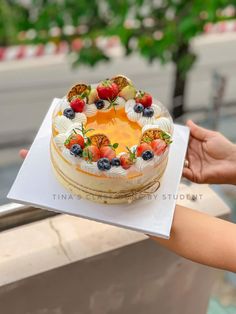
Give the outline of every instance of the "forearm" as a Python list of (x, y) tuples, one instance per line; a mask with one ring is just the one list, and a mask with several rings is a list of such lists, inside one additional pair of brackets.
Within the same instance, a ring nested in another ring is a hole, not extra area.
[(178, 205), (177, 204), (171, 232), (171, 238), (168, 240), (154, 237), (150, 237), (162, 245), (179, 255), (196, 262), (206, 265), (235, 272), (236, 272), (236, 226), (232, 223), (206, 215), (190, 209)]

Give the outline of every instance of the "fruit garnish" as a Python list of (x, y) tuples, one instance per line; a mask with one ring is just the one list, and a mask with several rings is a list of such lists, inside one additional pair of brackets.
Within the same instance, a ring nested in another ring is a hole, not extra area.
[(70, 154), (75, 156), (75, 157), (79, 156), (81, 157), (83, 153), (83, 150), (79, 144), (75, 144), (71, 146), (70, 150)]
[(151, 150), (147, 150), (143, 152), (142, 155), (142, 159), (145, 160), (149, 160), (153, 159), (154, 155), (153, 151)]
[(74, 119), (75, 115), (75, 113), (73, 109), (69, 107), (70, 108), (66, 108), (63, 112), (63, 115), (68, 118), (70, 119)]
[(157, 139), (153, 141), (152, 140), (151, 145), (152, 149), (155, 154), (155, 155), (160, 156), (162, 154), (163, 154), (167, 147), (167, 145), (165, 141), (161, 139)]
[(133, 151), (128, 147), (126, 147), (127, 151), (127, 153), (121, 155), (120, 157), (120, 161), (121, 165), (124, 169), (128, 169), (135, 163), (136, 159), (136, 151), (137, 150)]
[(143, 152), (147, 150), (152, 150), (151, 145), (147, 143), (145, 143), (145, 142), (137, 146), (136, 152), (137, 156), (138, 157), (142, 156)]
[(71, 88), (67, 94), (67, 98), (69, 102), (70, 101), (74, 98), (72, 97), (78, 96), (87, 97), (90, 91), (91, 87), (90, 85), (87, 85), (83, 83), (78, 83)]
[(141, 103), (144, 107), (150, 107), (152, 103), (152, 96), (149, 94), (145, 92), (141, 91), (139, 91), (135, 98), (135, 99), (137, 103)]
[(96, 162), (99, 158), (100, 160), (100, 152), (97, 146), (91, 145), (86, 147), (85, 147), (83, 151), (83, 157), (86, 161), (91, 162)]
[(91, 145), (94, 145), (98, 147), (99, 148), (101, 148), (103, 146), (109, 146), (111, 144), (109, 139), (106, 135), (102, 134), (95, 134), (89, 137), (90, 139)]
[(113, 158), (111, 161), (111, 165), (115, 167), (117, 167), (121, 165), (120, 159), (117, 157)]
[(119, 91), (120, 91), (127, 86), (133, 85), (132, 84), (132, 83), (130, 79), (122, 75), (118, 75), (114, 77), (110, 80), (115, 83), (116, 83), (117, 87), (118, 85)]
[(110, 161), (108, 158), (102, 158), (97, 161), (97, 166), (99, 170), (104, 171), (110, 170), (111, 166)]
[(96, 108), (99, 110), (103, 109), (105, 107), (105, 103), (104, 100), (100, 99), (96, 101), (95, 104)]
[(110, 160), (111, 160), (116, 157), (116, 153), (114, 149), (110, 146), (102, 146), (100, 149), (100, 151), (101, 157), (108, 158)]
[(153, 108), (149, 107), (145, 107), (147, 108), (144, 108), (143, 112), (143, 116), (145, 117), (149, 117), (149, 118), (153, 117), (154, 113), (154, 112)]
[(163, 139), (167, 145), (172, 143), (171, 136), (171, 135), (166, 132), (165, 132), (158, 128), (153, 128), (155, 129), (150, 129), (144, 132), (141, 138), (140, 143), (149, 143), (149, 144), (154, 140), (159, 139)]
[(166, 144), (168, 145), (172, 143), (171, 135), (168, 133), (161, 130), (160, 133), (160, 138), (165, 141)]
[(118, 87), (115, 83), (110, 80), (106, 80), (102, 82), (97, 86), (97, 90), (99, 98), (107, 100), (112, 100), (116, 98), (119, 92), (119, 88)]
[(156, 129), (150, 129), (144, 132), (141, 138), (140, 143), (148, 143), (150, 144), (153, 140), (161, 138), (160, 137), (160, 129), (158, 128), (154, 128)]
[(134, 86), (130, 85), (129, 85), (125, 87), (119, 92), (119, 96), (124, 98), (126, 100), (132, 99), (134, 98), (136, 94), (136, 90)]
[(88, 96), (88, 104), (90, 104), (94, 103), (99, 99), (97, 91), (95, 88), (92, 88), (89, 93)]
[(136, 103), (134, 107), (134, 111), (137, 113), (142, 113), (144, 110), (144, 106), (142, 104), (138, 103)]
[(75, 131), (75, 133), (70, 135), (66, 140), (64, 143), (65, 147), (69, 149), (75, 144), (79, 144), (81, 148), (84, 148), (85, 144), (84, 138), (79, 134), (78, 135)]
[(83, 98), (79, 97), (75, 98), (70, 102), (70, 104), (71, 108), (76, 112), (81, 112), (79, 113), (83, 112), (85, 106), (85, 102)]
[(130, 155), (127, 153), (124, 154), (120, 156), (120, 161), (122, 168), (127, 170), (128, 169), (132, 166), (134, 162), (130, 159)]

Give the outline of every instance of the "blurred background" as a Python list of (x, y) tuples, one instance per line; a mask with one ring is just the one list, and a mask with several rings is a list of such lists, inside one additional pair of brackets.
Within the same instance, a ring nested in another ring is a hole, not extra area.
[[(78, 1), (66, 0), (0, 0), (0, 167), (0, 205), (7, 203), (6, 195), (22, 163), (18, 155), (19, 149), (29, 147), (54, 97), (62, 97), (74, 82), (95, 82), (115, 74), (124, 74), (133, 80), (136, 86), (151, 93), (167, 106), (176, 122), (183, 123), (189, 118), (206, 127), (218, 130), (233, 141), (236, 141), (236, 2), (224, 0), (194, 1), (178, 0), (107, 0), (82, 0)], [(236, 279), (232, 274), (228, 274), (217, 281), (209, 306), (208, 314), (236, 313)], [(234, 186), (213, 187), (232, 208), (233, 218), (236, 222), (236, 191)]]

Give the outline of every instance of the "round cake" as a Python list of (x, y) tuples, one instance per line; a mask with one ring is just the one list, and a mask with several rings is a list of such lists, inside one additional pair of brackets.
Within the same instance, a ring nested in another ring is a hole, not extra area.
[(149, 93), (136, 89), (131, 80), (124, 76), (118, 75), (112, 78), (91, 85), (83, 83), (76, 84), (70, 89), (65, 98), (61, 99), (54, 110), (52, 120), (52, 134), (50, 146), (52, 166), (57, 179), (72, 193), (86, 199), (97, 202), (110, 204), (127, 203), (155, 192), (161, 184), (161, 178), (167, 165), (168, 159), (169, 147), (172, 141), (173, 122), (166, 108), (158, 101), (153, 99)]

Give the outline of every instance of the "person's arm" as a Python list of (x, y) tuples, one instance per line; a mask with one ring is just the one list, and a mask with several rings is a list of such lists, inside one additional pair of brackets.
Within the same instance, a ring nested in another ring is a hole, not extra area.
[(158, 243), (179, 255), (195, 262), (225, 270), (236, 272), (236, 226), (232, 223), (213, 217), (207, 215), (185, 207), (177, 205), (176, 208), (171, 232), (171, 236), (169, 240), (164, 239), (151, 236), (150, 237)]
[[(236, 272), (236, 225), (181, 206), (177, 205), (173, 222), (170, 239), (168, 240), (152, 237), (151, 238), (172, 251), (186, 258), (199, 263), (231, 271)], [(221, 183), (236, 184), (236, 145), (232, 143), (221, 134), (198, 126), (190, 121), (186, 122), (190, 129), (190, 139), (186, 159), (188, 161), (182, 175), (191, 181), (199, 183), (213, 183), (217, 184)]]

